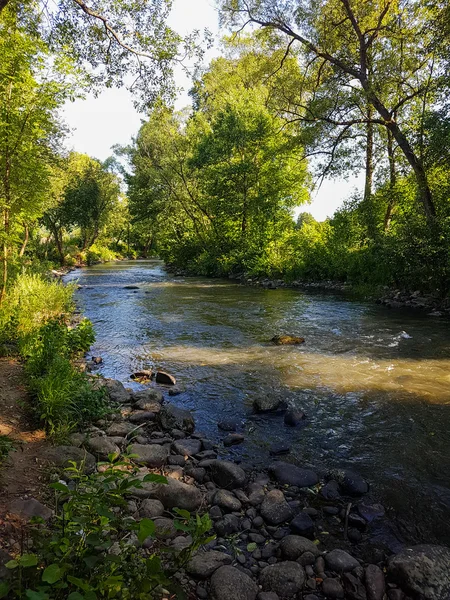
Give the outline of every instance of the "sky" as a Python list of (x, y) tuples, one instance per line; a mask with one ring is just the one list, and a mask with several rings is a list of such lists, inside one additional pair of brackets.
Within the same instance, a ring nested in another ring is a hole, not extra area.
[[(63, 112), (63, 117), (72, 132), (67, 143), (68, 148), (104, 160), (112, 154), (111, 147), (116, 144), (127, 145), (137, 133), (144, 115), (137, 112), (133, 105), (131, 94), (124, 88), (118, 89), (107, 89), (96, 98), (90, 95), (85, 99), (67, 103)], [(175, 0), (170, 22), (174, 30), (183, 35), (193, 30), (207, 28), (214, 34), (219, 34), (218, 17), (213, 0)], [(355, 178), (348, 182), (343, 180), (325, 180), (319, 190), (312, 194), (312, 203), (299, 209), (310, 212), (317, 220), (324, 220), (327, 216), (331, 216), (347, 197), (352, 193), (353, 189), (362, 187), (361, 178)], [(179, 69), (176, 74), (176, 84), (184, 89), (177, 101), (177, 108), (181, 108), (189, 104), (188, 92), (189, 82)], [(210, 60), (218, 50), (212, 49), (206, 57)]]

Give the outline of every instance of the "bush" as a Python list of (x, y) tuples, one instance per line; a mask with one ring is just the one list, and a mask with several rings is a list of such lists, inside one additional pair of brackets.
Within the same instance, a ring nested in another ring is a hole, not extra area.
[(114, 252), (105, 246), (93, 244), (86, 253), (86, 261), (88, 265), (94, 265), (92, 264), (107, 262), (116, 260), (117, 256)]

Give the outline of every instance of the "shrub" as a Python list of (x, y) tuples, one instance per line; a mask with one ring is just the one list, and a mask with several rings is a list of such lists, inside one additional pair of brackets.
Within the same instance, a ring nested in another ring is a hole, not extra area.
[(114, 252), (105, 246), (93, 244), (86, 253), (86, 261), (88, 265), (94, 265), (92, 264), (107, 262), (116, 260), (117, 256)]

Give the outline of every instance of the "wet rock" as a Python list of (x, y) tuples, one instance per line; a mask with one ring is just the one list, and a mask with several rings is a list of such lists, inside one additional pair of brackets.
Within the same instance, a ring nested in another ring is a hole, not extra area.
[(357, 506), (357, 509), (361, 517), (364, 518), (366, 522), (370, 523), (376, 519), (384, 516), (385, 512), (384, 507), (380, 504), (368, 504), (362, 503)]
[(192, 439), (182, 439), (174, 442), (172, 446), (173, 450), (179, 455), (186, 456), (193, 456), (200, 452), (201, 448), (201, 444), (200, 440)]
[(345, 591), (345, 597), (349, 598), (349, 600), (367, 600), (366, 589), (364, 585), (361, 580), (355, 574), (357, 570), (352, 573), (348, 572), (343, 574), (342, 578), (343, 584)]
[(153, 519), (157, 517), (162, 516), (164, 512), (164, 506), (159, 500), (155, 499), (144, 499), (139, 509), (139, 516), (142, 518), (148, 518)]
[(310, 540), (304, 537), (295, 535), (287, 535), (281, 542), (280, 547), (283, 557), (294, 562), (296, 560), (305, 553), (310, 553), (316, 557), (320, 555), (320, 552), (315, 544)]
[(259, 581), (264, 591), (271, 591), (276, 593), (282, 598), (294, 596), (301, 591), (305, 580), (305, 573), (303, 568), (297, 562), (289, 561), (285, 561), (267, 567), (263, 569), (260, 575)]
[(124, 421), (124, 422), (113, 423), (106, 431), (106, 435), (114, 437), (125, 437), (134, 430), (136, 429), (136, 426), (130, 423)]
[(132, 290), (138, 290), (140, 289), (139, 286), (135, 285), (127, 285), (123, 286), (123, 289)]
[(34, 517), (40, 517), (46, 521), (52, 517), (53, 511), (34, 498), (29, 498), (27, 499), (15, 499), (8, 505), (8, 513), (19, 516), (20, 518), (28, 520)]
[(193, 433), (195, 428), (195, 421), (190, 411), (177, 407), (169, 403), (164, 404), (159, 415), (159, 420), (162, 428), (166, 430), (170, 430), (175, 428), (189, 433)]
[(322, 590), (324, 594), (327, 598), (344, 598), (344, 590), (341, 584), (338, 579), (332, 578), (326, 578), (322, 583)]
[(287, 444), (282, 442), (278, 442), (273, 444), (272, 444), (269, 450), (270, 455), (274, 456), (278, 456), (282, 455), (289, 454), (291, 447)]
[(329, 472), (328, 477), (338, 482), (342, 493), (353, 496), (359, 496), (368, 492), (369, 487), (366, 481), (358, 474), (348, 470), (334, 469)]
[(425, 544), (411, 547), (404, 550), (389, 559), (388, 566), (388, 574), (405, 592), (419, 597), (424, 600), (448, 600), (450, 596), (450, 548), (442, 546)]
[(129, 391), (125, 389), (123, 385), (120, 381), (111, 379), (106, 379), (104, 382), (104, 386), (106, 389), (111, 400), (120, 404), (125, 404), (130, 401), (131, 395)]
[(274, 489), (266, 494), (261, 506), (261, 515), (266, 522), (272, 525), (278, 525), (286, 521), (292, 520), (293, 512), (286, 500), (282, 491)]
[(269, 467), (269, 471), (278, 482), (284, 485), (285, 484), (298, 487), (309, 487), (317, 484), (319, 479), (316, 473), (310, 470), (300, 468), (292, 464), (283, 462), (277, 462)]
[(158, 383), (168, 385), (176, 385), (176, 378), (172, 375), (164, 371), (157, 371), (155, 375), (155, 379), (156, 383)]
[(130, 376), (131, 379), (141, 381), (148, 381), (151, 379), (152, 375), (152, 371), (150, 370), (141, 370), (133, 373)]
[(211, 578), (210, 589), (210, 596), (211, 600), (255, 600), (257, 595), (258, 589), (254, 581), (246, 574), (234, 567), (230, 566), (223, 566), (214, 572)]
[(343, 573), (349, 571), (351, 571), (359, 566), (359, 562), (353, 557), (345, 551), (339, 549), (335, 549), (325, 555), (325, 562), (328, 569), (337, 573)]
[(223, 420), (219, 422), (218, 423), (218, 428), (222, 430), (222, 431), (231, 432), (235, 432), (238, 426), (238, 421), (234, 420)]
[(149, 445), (139, 444), (130, 444), (129, 449), (130, 453), (138, 456), (132, 460), (138, 463), (145, 465), (151, 468), (158, 468), (162, 466), (166, 463), (169, 453), (167, 447), (156, 444)]
[(290, 524), (290, 528), (293, 533), (303, 537), (312, 538), (314, 537), (314, 524), (311, 518), (307, 513), (301, 512), (292, 520)]
[(99, 365), (103, 363), (103, 360), (101, 356), (93, 356), (92, 355), (91, 360), (95, 365)]
[(136, 425), (142, 424), (148, 422), (154, 421), (155, 417), (155, 413), (151, 411), (140, 410), (132, 413), (128, 416), (128, 420), (132, 423)]
[(97, 436), (86, 439), (85, 445), (89, 450), (93, 454), (103, 460), (107, 460), (109, 454), (120, 454), (120, 448), (112, 441), (107, 437), (101, 436)]
[(167, 484), (156, 484), (156, 489), (154, 495), (157, 499), (161, 501), (165, 508), (171, 509), (176, 507), (182, 509), (192, 512), (198, 509), (202, 503), (203, 499), (203, 495), (199, 489), (194, 485), (190, 485), (169, 477), (167, 480)]
[(365, 572), (365, 585), (367, 593), (367, 600), (383, 600), (384, 595), (385, 591), (385, 579), (383, 571), (376, 565), (371, 564), (366, 567)]
[(286, 411), (284, 418), (284, 425), (291, 427), (296, 427), (302, 423), (306, 417), (303, 411), (291, 408)]
[(244, 442), (246, 440), (245, 439), (244, 435), (236, 433), (232, 433), (228, 435), (223, 439), (223, 443), (225, 447), (229, 447), (234, 445), (238, 445)]
[(209, 578), (219, 567), (232, 564), (232, 558), (228, 554), (210, 549), (209, 551), (197, 553), (187, 564), (186, 571), (191, 575), (198, 578), (203, 579)]
[(229, 461), (213, 460), (210, 465), (212, 479), (217, 485), (224, 489), (232, 489), (241, 487), (245, 484), (246, 478), (245, 471), (237, 465)]
[(276, 335), (270, 340), (276, 345), (294, 345), (303, 344), (305, 341), (305, 339), (301, 337), (290, 335)]
[(260, 413), (277, 411), (281, 407), (285, 407), (285, 406), (281, 399), (274, 396), (260, 396), (253, 401), (253, 407), (256, 413)]
[(84, 449), (73, 446), (54, 446), (46, 449), (42, 454), (42, 458), (57, 467), (66, 468), (71, 466), (70, 462), (73, 461), (77, 463), (77, 465), (84, 465), (84, 472), (89, 474), (95, 470), (96, 462), (95, 457)]
[(339, 484), (337, 481), (331, 480), (324, 485), (321, 489), (320, 492), (323, 497), (328, 500), (335, 500), (341, 497)]
[(214, 496), (213, 503), (218, 506), (225, 511), (230, 512), (236, 512), (241, 510), (242, 506), (240, 501), (228, 490), (221, 489), (216, 492)]

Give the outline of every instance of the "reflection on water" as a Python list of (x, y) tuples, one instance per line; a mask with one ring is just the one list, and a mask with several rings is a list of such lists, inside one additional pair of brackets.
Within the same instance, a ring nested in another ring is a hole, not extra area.
[[(137, 388), (128, 375), (139, 368), (153, 366), (171, 371), (187, 391), (173, 400), (196, 412), (197, 428), (218, 439), (217, 420), (230, 416), (240, 419), (247, 443), (231, 452), (267, 465), (270, 443), (282, 440), (292, 444), (292, 460), (319, 468), (352, 465), (376, 485), (384, 500), (417, 524), (418, 534), (450, 542), (450, 342), (448, 321), (386, 310), (370, 304), (348, 302), (339, 297), (323, 294), (307, 294), (294, 290), (267, 290), (243, 287), (227, 281), (175, 277), (166, 274), (159, 260), (101, 265), (71, 273), (66, 279), (78, 280), (80, 305), (96, 327), (97, 339), (92, 353), (103, 356), (102, 372)], [(306, 411), (309, 424), (299, 431), (285, 428), (279, 416), (252, 415), (252, 402), (258, 395), (275, 395)], [(274, 347), (267, 341), (277, 333), (292, 333), (306, 338), (306, 344), (299, 347)]]

